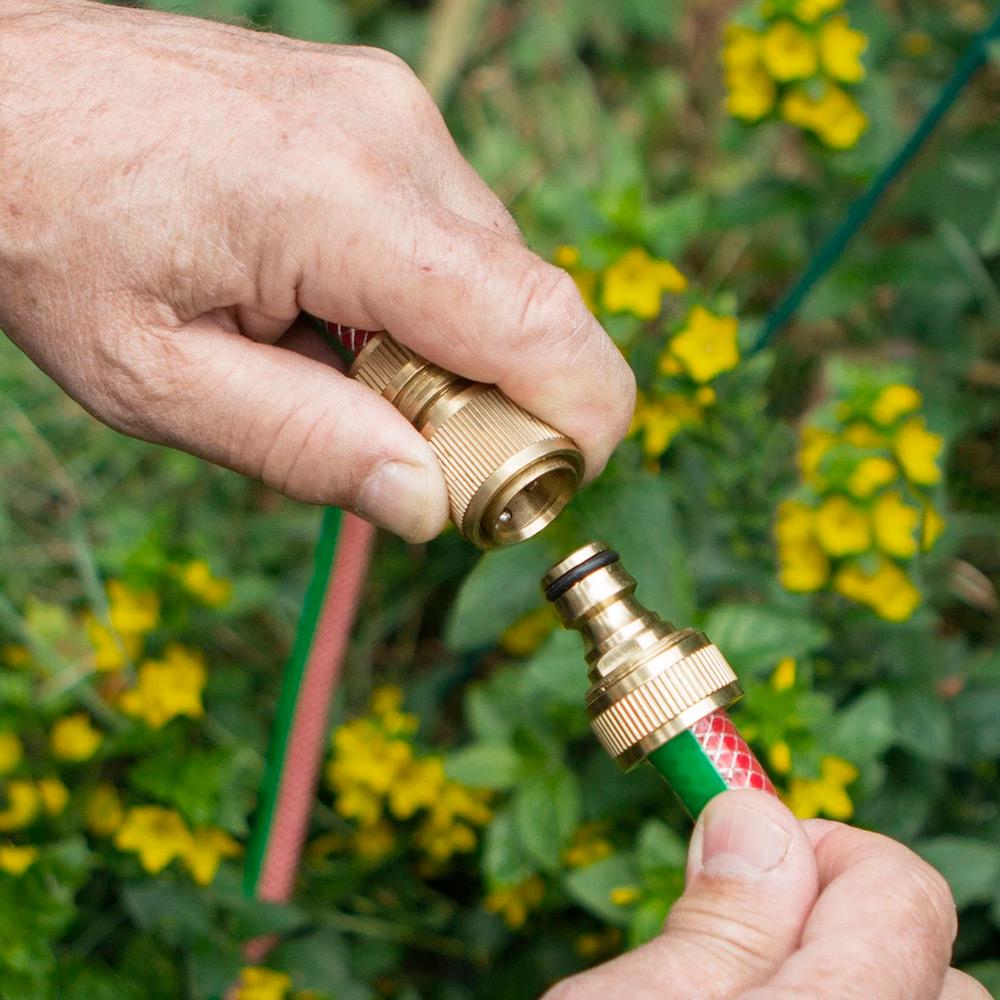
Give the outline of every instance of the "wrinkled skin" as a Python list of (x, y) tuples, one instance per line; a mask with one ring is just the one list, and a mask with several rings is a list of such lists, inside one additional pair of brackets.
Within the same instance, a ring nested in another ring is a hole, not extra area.
[(448, 369), (501, 386), (511, 397), (579, 442), (592, 478), (626, 430), (634, 404), (633, 375), (566, 275), (528, 251), (511, 216), (459, 153), (431, 99), (405, 63), (382, 50), (309, 44), (188, 18), (101, 6), (78, 0), (4, 0), (0, 19), (0, 327), (76, 399), (101, 419), (126, 433), (187, 450), (256, 477), (300, 500), (348, 506), (411, 540), (429, 539), (443, 527), (447, 512), (444, 481), (428, 444), (385, 402), (333, 369), (337, 358), (298, 318), (301, 311), (354, 327), (391, 330), (397, 338)]
[(957, 924), (950, 888), (937, 872), (905, 847), (883, 836), (824, 820), (797, 821), (779, 801), (761, 792), (739, 791), (719, 796), (707, 805), (696, 827), (689, 851), (686, 892), (672, 909), (661, 936), (630, 953), (556, 985), (542, 1000), (901, 1000), (989, 1000), (988, 992), (969, 976), (948, 967)]
[[(4, 0), (0, 17), (0, 327), (91, 413), (124, 432), (181, 448), (254, 476), (301, 500), (347, 506), (414, 541), (434, 536), (447, 517), (443, 479), (427, 444), (390, 405), (340, 374), (334, 354), (299, 318), (301, 312), (360, 328), (386, 328), (428, 358), (467, 377), (497, 383), (514, 399), (577, 440), (595, 476), (627, 428), (634, 402), (633, 376), (566, 276), (527, 251), (509, 214), (461, 157), (427, 94), (401, 61), (377, 50), (311, 45), (188, 19), (67, 0)], [(713, 800), (695, 829), (686, 890), (657, 941), (557, 986), (547, 1000), (704, 1000), (737, 996), (745, 1000), (979, 1000), (988, 994), (972, 980), (948, 968), (955, 927), (954, 905), (942, 878), (905, 848), (879, 836), (816, 820), (801, 826), (775, 799), (740, 791)]]

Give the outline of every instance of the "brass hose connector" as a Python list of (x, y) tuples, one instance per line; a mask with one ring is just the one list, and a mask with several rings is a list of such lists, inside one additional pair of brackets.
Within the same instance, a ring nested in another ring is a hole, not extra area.
[(583, 476), (583, 455), (571, 440), (513, 403), (495, 386), (469, 381), (437, 367), (394, 340), (389, 334), (382, 332), (372, 335), (352, 365), (350, 375), (383, 396), (405, 416), (429, 442), (442, 467), (448, 491), (451, 519), (463, 536), (483, 550), (508, 545), (531, 537), (551, 522), (574, 495)]
[(719, 708), (725, 708), (743, 695), (737, 677), (716, 646), (702, 633), (691, 628), (677, 629), (634, 599), (636, 581), (620, 563), (619, 555), (602, 542), (593, 542), (579, 549), (550, 569), (541, 580), (546, 598), (554, 605), (563, 627), (577, 630), (583, 639), (591, 684), (584, 700), (595, 735), (623, 770), (628, 770), (664, 744)]

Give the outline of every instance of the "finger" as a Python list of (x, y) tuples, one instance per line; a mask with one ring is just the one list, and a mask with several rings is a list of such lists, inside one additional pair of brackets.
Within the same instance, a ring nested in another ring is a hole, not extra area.
[(955, 969), (949, 969), (945, 976), (944, 985), (939, 1000), (991, 1000), (992, 995), (984, 986), (970, 976)]
[(409, 540), (424, 541), (441, 531), (448, 512), (443, 476), (429, 445), (390, 404), (320, 361), (280, 347), (257, 343), (206, 321), (196, 321), (180, 329), (131, 339), (128, 355), (118, 352), (114, 396), (100, 412), (127, 433), (180, 448), (261, 480), (298, 500), (347, 507)]
[(511, 398), (576, 441), (585, 455), (588, 479), (598, 474), (630, 424), (635, 398), (635, 378), (616, 347), (586, 307), (572, 279), (565, 272), (541, 260), (516, 241), (499, 236), (444, 209), (423, 206), (393, 209), (390, 219), (380, 216), (388, 207), (373, 207), (365, 240), (356, 241), (351, 254), (329, 248), (314, 256), (313, 263), (303, 268), (298, 297), (302, 308), (322, 318), (361, 327), (389, 329), (400, 341), (446, 369), (474, 380), (498, 384)]
[(810, 821), (804, 825), (814, 843), (822, 889), (804, 930), (801, 947), (766, 985), (742, 995), (740, 1000), (817, 1000), (861, 996), (871, 1000), (939, 1000), (957, 927), (955, 908), (947, 883), (934, 869), (901, 845), (885, 837), (827, 821)]
[(328, 366), (342, 373), (346, 372), (347, 366), (340, 355), (327, 338), (320, 333), (306, 320), (298, 320), (275, 342), (275, 346), (287, 349)]
[(812, 848), (800, 824), (778, 800), (758, 792), (740, 791), (721, 794), (708, 805), (697, 824), (689, 852), (687, 889), (671, 911), (661, 936), (605, 965), (565, 981), (545, 996), (547, 1000), (711, 1000), (730, 996), (769, 977), (797, 947), (801, 931), (817, 892), (817, 875)]

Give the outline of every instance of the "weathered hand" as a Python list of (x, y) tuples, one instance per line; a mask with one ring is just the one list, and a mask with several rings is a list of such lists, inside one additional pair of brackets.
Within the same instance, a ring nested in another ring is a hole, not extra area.
[(448, 512), (443, 479), (428, 444), (390, 405), (332, 368), (336, 355), (298, 319), (300, 311), (361, 328), (385, 329), (432, 360), (462, 375), (499, 384), (511, 397), (579, 442), (593, 477), (626, 430), (635, 397), (631, 371), (583, 304), (570, 278), (525, 249), (511, 216), (461, 156), (426, 91), (400, 60), (380, 50), (307, 44), (212, 23), (73, 0), (4, 0), (0, 19), (0, 328), (92, 413), (126, 433), (175, 446), (257, 477), (299, 499), (347, 506), (415, 541), (440, 531)]
[(949, 967), (957, 920), (950, 891), (940, 875), (910, 851), (890, 839), (833, 822), (814, 819), (801, 825), (777, 800), (758, 792), (728, 792), (711, 802), (700, 819), (690, 846), (687, 888), (657, 939), (607, 964), (564, 981), (546, 994), (545, 1000), (943, 1000), (988, 1000), (990, 994), (971, 978)]

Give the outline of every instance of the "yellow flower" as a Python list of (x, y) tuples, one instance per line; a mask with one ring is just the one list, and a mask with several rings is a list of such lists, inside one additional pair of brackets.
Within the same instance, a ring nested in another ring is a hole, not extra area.
[(691, 311), (684, 327), (670, 342), (670, 350), (684, 365), (690, 375), (696, 382), (703, 383), (710, 381), (723, 372), (735, 367), (739, 359), (737, 340), (738, 325), (736, 318), (718, 316), (697, 304)]
[(204, 712), (201, 697), (206, 680), (203, 656), (178, 644), (170, 644), (163, 660), (146, 660), (139, 667), (136, 687), (120, 695), (119, 706), (126, 714), (143, 718), (151, 727), (159, 729), (176, 716), (201, 717)]
[(157, 806), (149, 805), (129, 808), (114, 838), (114, 844), (120, 850), (136, 853), (141, 867), (149, 874), (157, 874), (176, 858), (185, 857), (191, 849), (192, 837), (182, 818), (176, 811)]
[(50, 777), (41, 779), (37, 782), (37, 786), (42, 805), (45, 812), (51, 815), (58, 815), (64, 810), (69, 798), (69, 793), (65, 785), (57, 778)]
[(548, 606), (538, 608), (521, 617), (505, 630), (500, 639), (501, 646), (507, 652), (515, 656), (524, 657), (534, 652), (555, 628), (556, 620)]
[(900, 493), (896, 491), (889, 491), (876, 500), (872, 514), (876, 543), (881, 550), (891, 555), (902, 558), (909, 558), (917, 552), (915, 533), (921, 513), (915, 508), (905, 503)]
[(905, 422), (896, 435), (894, 443), (895, 454), (903, 468), (904, 474), (911, 482), (921, 485), (932, 485), (940, 480), (941, 475), (937, 460), (943, 446), (943, 441), (940, 436), (927, 430), (923, 416), (914, 416)]
[(770, 747), (769, 752), (769, 762), (772, 770), (777, 773), (783, 775), (787, 774), (791, 771), (792, 763), (791, 752), (787, 742), (779, 740)]
[(396, 839), (392, 826), (385, 822), (380, 822), (357, 831), (352, 840), (352, 847), (358, 856), (368, 861), (378, 862), (391, 853), (395, 845)]
[(821, 762), (821, 773), (818, 779), (796, 777), (792, 779), (786, 798), (787, 805), (799, 819), (814, 818), (822, 813), (833, 819), (846, 821), (853, 813), (853, 804), (845, 788), (858, 778), (858, 770), (854, 765), (838, 757), (826, 755)]
[(181, 855), (182, 861), (196, 883), (203, 886), (209, 885), (214, 880), (223, 858), (236, 857), (241, 853), (241, 845), (224, 831), (213, 827), (199, 827), (191, 833), (188, 844)]
[(695, 391), (695, 399), (698, 404), (704, 407), (709, 407), (715, 404), (717, 400), (717, 394), (714, 388), (706, 385), (702, 385)]
[(418, 729), (419, 721), (415, 715), (401, 711), (404, 698), (402, 690), (396, 685), (383, 685), (373, 692), (371, 703), (371, 712), (378, 720), (383, 730), (391, 735), (410, 735)]
[(609, 900), (613, 905), (621, 907), (627, 907), (632, 905), (640, 899), (642, 894), (640, 889), (636, 886), (618, 886), (609, 891)]
[(891, 621), (902, 621), (908, 619), (919, 604), (921, 597), (920, 593), (903, 570), (893, 562), (880, 557), (874, 571), (866, 572), (856, 563), (849, 563), (838, 570), (833, 582), (834, 588), (840, 593), (869, 607), (884, 619)]
[(802, 593), (812, 592), (820, 589), (826, 582), (829, 576), (830, 568), (828, 557), (815, 541), (811, 540), (794, 546), (779, 546), (780, 569), (779, 578), (783, 587), (791, 592)]
[(868, 517), (865, 512), (853, 505), (846, 497), (836, 495), (827, 498), (816, 511), (816, 536), (821, 547), (831, 556), (838, 557), (863, 552), (871, 546), (871, 530)]
[(468, 853), (476, 848), (476, 836), (472, 828), (463, 823), (438, 823), (430, 819), (421, 824), (414, 836), (414, 842), (428, 857), (431, 861), (439, 863), (447, 860), (455, 853)]
[(8, 842), (0, 845), (0, 869), (15, 877), (20, 877), (37, 860), (39, 852), (35, 846), (18, 846)]
[(787, 690), (793, 687), (796, 683), (797, 667), (795, 659), (790, 657), (784, 657), (776, 666), (771, 677), (771, 685), (774, 690), (779, 692)]
[(568, 868), (582, 868), (608, 857), (613, 853), (613, 844), (601, 835), (605, 825), (599, 823), (587, 823), (578, 828), (574, 835), (573, 842), (564, 850), (562, 858), (564, 865)]
[(887, 485), (895, 481), (897, 477), (897, 468), (895, 464), (885, 457), (873, 456), (862, 459), (855, 467), (848, 479), (847, 487), (852, 496), (862, 499), (866, 499)]
[(57, 720), (53, 726), (50, 736), (50, 745), (56, 758), (69, 761), (79, 762), (87, 760), (92, 757), (102, 742), (102, 734), (92, 723), (89, 717), (84, 713), (75, 713)]
[(41, 799), (38, 788), (32, 782), (24, 780), (15, 780), (7, 783), (5, 791), (6, 807), (0, 810), (0, 831), (8, 832), (25, 828), (34, 821), (41, 807)]
[(865, 68), (860, 58), (868, 43), (867, 37), (864, 33), (851, 28), (847, 16), (839, 16), (828, 19), (821, 27), (819, 37), (819, 48), (823, 68), (830, 77), (842, 82), (855, 83), (863, 79), (865, 75)]
[(776, 23), (766, 31), (761, 40), (761, 60), (773, 79), (780, 82), (785, 82), (812, 77), (818, 70), (818, 61), (816, 47), (811, 38), (791, 21), (783, 20)]
[(816, 488), (821, 488), (823, 484), (820, 468), (823, 458), (836, 441), (836, 435), (822, 428), (811, 426), (803, 428), (801, 436), (801, 443), (797, 458), (798, 465), (804, 482)]
[(358, 786), (344, 788), (338, 793), (336, 801), (336, 811), (345, 818), (354, 819), (363, 826), (370, 826), (375, 824), (381, 815), (382, 805), (380, 797), (366, 788)]
[(602, 293), (604, 307), (612, 312), (629, 312), (641, 319), (652, 319), (660, 313), (663, 292), (679, 294), (687, 288), (687, 280), (671, 262), (653, 259), (642, 247), (633, 247), (605, 270)]
[(843, 0), (798, 0), (794, 8), (795, 15), (802, 21), (808, 23), (814, 23), (826, 14), (843, 6)]
[(643, 451), (648, 458), (658, 458), (664, 453), (677, 435), (684, 427), (696, 424), (702, 420), (701, 410), (688, 396), (678, 393), (672, 393), (656, 401), (641, 399), (637, 402), (631, 432), (641, 431), (643, 435)]
[(732, 70), (727, 73), (726, 80), (728, 90), (726, 98), (726, 110), (734, 117), (751, 123), (762, 120), (774, 107), (777, 91), (775, 84), (765, 70), (759, 67), (752, 67), (747, 69)]
[(813, 510), (802, 502), (793, 500), (785, 500), (778, 505), (775, 529), (775, 535), (780, 545), (791, 546), (809, 542), (814, 538), (815, 519)]
[(926, 551), (931, 548), (943, 532), (945, 528), (945, 522), (938, 511), (930, 504), (925, 504), (923, 508), (923, 519), (921, 525), (921, 548)]
[(120, 798), (114, 786), (108, 783), (100, 783), (93, 790), (87, 800), (85, 811), (85, 823), (87, 830), (96, 836), (107, 837), (114, 833), (122, 823), (124, 812)]
[(160, 602), (156, 594), (150, 591), (134, 591), (118, 580), (110, 580), (106, 586), (109, 599), (109, 618), (112, 628), (120, 634), (145, 634), (155, 629), (159, 621)]
[(884, 437), (867, 423), (859, 421), (849, 425), (844, 431), (842, 437), (845, 442), (859, 448), (869, 449), (881, 447), (886, 443)]
[(4, 731), (0, 733), (0, 775), (7, 775), (16, 768), (23, 756), (23, 748), (20, 738), (14, 732)]
[(883, 426), (895, 425), (899, 418), (920, 408), (923, 401), (921, 393), (913, 387), (905, 384), (896, 384), (885, 387), (879, 394), (871, 408), (872, 419), (877, 423)]
[(483, 905), (486, 910), (500, 915), (509, 928), (517, 929), (524, 925), (531, 910), (538, 906), (545, 894), (545, 884), (536, 874), (514, 885), (495, 889), (484, 898)]
[(404, 820), (410, 818), (421, 809), (429, 809), (436, 803), (445, 785), (444, 763), (437, 756), (421, 760), (411, 761), (401, 773), (388, 793), (389, 810), (396, 819)]
[(724, 43), (722, 51), (722, 62), (727, 70), (734, 71), (751, 69), (757, 65), (760, 53), (760, 35), (751, 29), (731, 22), (724, 27)]
[(194, 560), (179, 568), (179, 576), (182, 587), (203, 604), (210, 607), (222, 607), (230, 601), (232, 593), (232, 583), (227, 580), (215, 577), (207, 563), (202, 560)]
[(835, 149), (847, 149), (853, 147), (868, 127), (868, 118), (852, 97), (838, 87), (828, 85), (822, 97), (816, 102), (812, 127), (821, 140), (828, 146)]
[(261, 967), (243, 967), (233, 1000), (286, 1000), (292, 985), (291, 977), (285, 973)]
[(94, 652), (94, 666), (97, 671), (106, 672), (120, 670), (138, 656), (142, 647), (142, 636), (137, 633), (118, 634), (98, 621), (96, 617), (89, 613), (84, 616), (85, 629)]

